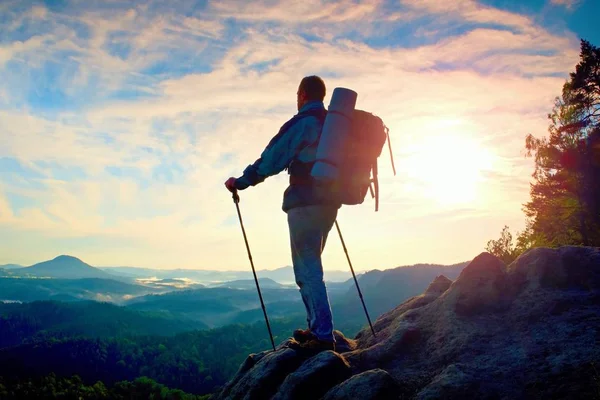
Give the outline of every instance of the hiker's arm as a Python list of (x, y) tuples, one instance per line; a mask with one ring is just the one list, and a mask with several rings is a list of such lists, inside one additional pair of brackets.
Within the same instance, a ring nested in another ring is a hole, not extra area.
[(303, 121), (298, 121), (281, 136), (271, 141), (262, 153), (260, 158), (250, 165), (245, 169), (242, 176), (236, 180), (235, 187), (239, 190), (243, 190), (250, 186), (254, 186), (262, 182), (270, 176), (276, 175), (287, 167), (300, 147), (303, 141), (302, 135)]

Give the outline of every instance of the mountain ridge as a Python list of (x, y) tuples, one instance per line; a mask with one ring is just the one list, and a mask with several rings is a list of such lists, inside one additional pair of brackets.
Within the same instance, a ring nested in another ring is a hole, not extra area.
[[(125, 280), (131, 282), (139, 278), (175, 279), (190, 278), (204, 284), (216, 285), (230, 282), (253, 279), (252, 271), (248, 270), (231, 270), (185, 269), (181, 268), (169, 269), (155, 269), (142, 267), (120, 266), (93, 266), (74, 256), (62, 254), (52, 259), (39, 262), (29, 266), (24, 266), (16, 264), (10, 264), (0, 265), (0, 269), (15, 270), (22, 275), (29, 274), (35, 276), (45, 276), (57, 278), (86, 278), (93, 277), (110, 279)], [(256, 271), (259, 279), (270, 279), (280, 284), (295, 284), (295, 279), (292, 265), (287, 265), (273, 269), (260, 269)], [(378, 276), (386, 271), (415, 267), (450, 267), (458, 264), (447, 265), (443, 264), (431, 264), (422, 263), (411, 265), (406, 265), (382, 270), (376, 269), (361, 271), (357, 271), (357, 277), (362, 284), (366, 284), (367, 277)], [(335, 285), (353, 282), (351, 272), (347, 270), (324, 270), (324, 279), (326, 283)]]
[[(239, 289), (254, 289), (256, 284), (253, 279), (245, 279), (239, 280), (229, 281), (217, 284), (212, 285), (212, 287), (217, 287)], [(280, 288), (288, 288), (288, 286), (282, 284), (270, 278), (258, 278), (258, 281), (261, 288), (279, 289)]]

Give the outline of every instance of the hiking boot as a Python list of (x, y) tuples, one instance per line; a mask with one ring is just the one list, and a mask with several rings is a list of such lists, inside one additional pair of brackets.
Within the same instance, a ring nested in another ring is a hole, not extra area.
[(335, 351), (335, 342), (319, 340), (315, 338), (316, 339), (311, 339), (306, 341), (302, 343), (290, 343), (289, 346), (291, 348), (303, 352), (318, 353), (324, 351), (330, 350)]
[(301, 343), (305, 342), (310, 340), (317, 339), (316, 335), (313, 334), (310, 330), (311, 329), (297, 329), (293, 332), (293, 336), (295, 340)]

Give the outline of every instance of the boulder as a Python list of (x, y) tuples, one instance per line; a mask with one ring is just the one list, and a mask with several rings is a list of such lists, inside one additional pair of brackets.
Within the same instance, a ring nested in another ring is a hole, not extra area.
[(394, 380), (386, 371), (379, 369), (374, 369), (358, 374), (336, 386), (326, 393), (322, 400), (354, 400), (358, 399), (365, 400), (390, 400), (399, 398), (399, 387)]
[(294, 372), (287, 377), (272, 400), (290, 400), (317, 399), (322, 397), (330, 388), (347, 379), (351, 376), (351, 370), (349, 365), (345, 359), (340, 355), (332, 351), (325, 351), (313, 357), (306, 361)]
[(252, 361), (247, 360), (242, 366), (239, 373), (233, 378), (232, 383), (227, 385), (214, 399), (236, 399), (253, 400), (266, 399), (271, 397), (276, 393), (278, 388), (288, 375), (295, 371), (304, 361), (293, 349), (283, 348), (276, 351), (272, 351), (262, 356), (257, 362), (252, 365)]

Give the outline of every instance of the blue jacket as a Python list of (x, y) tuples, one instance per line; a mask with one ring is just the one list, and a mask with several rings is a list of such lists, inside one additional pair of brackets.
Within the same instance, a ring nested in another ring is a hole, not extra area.
[[(235, 187), (239, 190), (243, 190), (250, 186), (254, 186), (262, 182), (267, 178), (289, 168), (292, 162), (299, 162), (309, 166), (315, 161), (318, 144), (324, 120), (325, 110), (323, 102), (319, 101), (312, 101), (305, 104), (296, 115), (284, 124), (277, 135), (273, 137), (262, 153), (259, 159), (245, 169), (242, 176), (236, 179)], [(340, 206), (324, 188), (312, 184), (290, 184), (284, 193), (282, 208), (285, 212), (296, 207), (321, 204)]]

